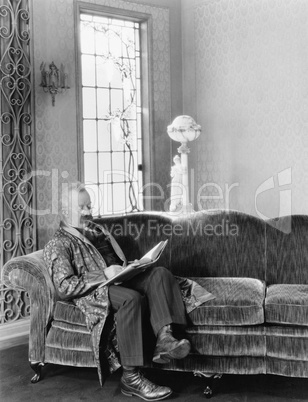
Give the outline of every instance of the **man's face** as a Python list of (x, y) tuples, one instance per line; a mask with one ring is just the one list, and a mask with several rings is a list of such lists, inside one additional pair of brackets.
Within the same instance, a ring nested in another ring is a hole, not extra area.
[(71, 194), (70, 207), (68, 211), (68, 223), (75, 227), (84, 228), (87, 224), (87, 223), (93, 219), (91, 212), (92, 208), (91, 207), (91, 199), (89, 194), (85, 189), (80, 191), (73, 191)]

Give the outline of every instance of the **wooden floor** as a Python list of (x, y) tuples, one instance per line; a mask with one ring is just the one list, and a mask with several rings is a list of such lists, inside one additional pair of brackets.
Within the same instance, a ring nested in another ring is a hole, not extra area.
[[(139, 398), (131, 398), (121, 394), (119, 382), (121, 373), (118, 371), (108, 378), (103, 388), (100, 387), (95, 369), (72, 368), (54, 365), (48, 365), (43, 369), (44, 377), (38, 384), (33, 384), (29, 381), (33, 374), (28, 364), (27, 345), (19, 345), (0, 351), (0, 402), (25, 402), (48, 401), (52, 402), (81, 401), (111, 401), (126, 402), (143, 401)], [(250, 376), (224, 375), (221, 379), (217, 380), (211, 402), (261, 402), (308, 401), (308, 379), (297, 379), (266, 375)], [(203, 394), (204, 382), (202, 378), (195, 377), (190, 373), (171, 372), (159, 370), (146, 370), (146, 376), (159, 384), (170, 386), (174, 392), (166, 401), (189, 402), (205, 401), (206, 399)]]

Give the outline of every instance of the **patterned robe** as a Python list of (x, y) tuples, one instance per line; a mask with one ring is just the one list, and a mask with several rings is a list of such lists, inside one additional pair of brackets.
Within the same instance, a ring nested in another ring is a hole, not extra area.
[[(115, 320), (106, 322), (110, 312), (110, 303), (108, 295), (108, 286), (99, 288), (93, 287), (105, 280), (104, 270), (107, 266), (106, 261), (93, 244), (81, 233), (76, 229), (61, 222), (60, 227), (53, 237), (44, 248), (44, 258), (53, 282), (60, 298), (74, 303), (85, 315), (88, 328), (91, 332), (93, 349), (101, 385), (107, 371), (111, 373), (120, 367), (119, 355), (117, 345)], [(195, 282), (185, 278), (177, 278), (181, 290), (187, 313), (213, 296)], [(126, 259), (119, 245), (110, 233), (100, 225), (101, 231), (98, 235), (110, 242), (111, 247), (123, 264), (123, 269), (127, 264)], [(104, 338), (104, 353), (100, 355), (100, 341), (103, 334)]]

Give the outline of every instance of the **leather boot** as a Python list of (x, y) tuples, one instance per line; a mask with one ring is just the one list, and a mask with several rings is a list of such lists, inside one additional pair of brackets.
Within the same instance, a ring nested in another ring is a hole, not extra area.
[(171, 325), (167, 325), (162, 328), (159, 332), (153, 358), (153, 362), (163, 364), (170, 362), (170, 359), (181, 359), (185, 357), (189, 354), (191, 347), (190, 343), (187, 339), (177, 340), (172, 335)]
[(123, 368), (123, 373), (121, 379), (121, 391), (124, 395), (129, 396), (137, 396), (147, 401), (155, 401), (164, 399), (171, 395), (172, 391), (169, 387), (159, 386), (153, 383), (147, 379), (143, 377), (143, 376), (138, 369), (134, 367), (128, 368)]

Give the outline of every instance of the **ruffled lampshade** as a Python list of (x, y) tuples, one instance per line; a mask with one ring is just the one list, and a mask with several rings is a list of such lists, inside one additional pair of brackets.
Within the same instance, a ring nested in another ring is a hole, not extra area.
[(198, 138), (201, 132), (201, 126), (197, 124), (193, 118), (186, 115), (182, 115), (175, 118), (172, 124), (167, 127), (167, 132), (170, 138), (175, 141), (183, 143), (189, 142), (194, 140)]

